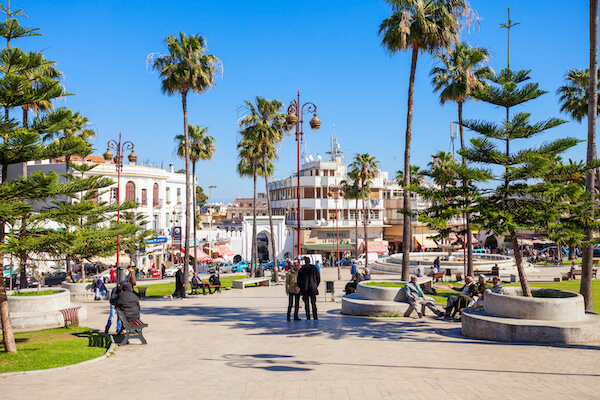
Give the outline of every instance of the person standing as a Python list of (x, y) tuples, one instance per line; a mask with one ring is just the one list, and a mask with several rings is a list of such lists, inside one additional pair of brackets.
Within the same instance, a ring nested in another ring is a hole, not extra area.
[(170, 297), (171, 300), (175, 297), (185, 298), (185, 283), (183, 269), (183, 264), (181, 264), (178, 269), (175, 275), (175, 290), (174, 292)]
[(136, 286), (136, 279), (135, 272), (131, 266), (128, 266), (127, 269), (129, 273), (126, 280), (131, 284), (132, 288)]
[(161, 279), (164, 279), (165, 278), (166, 268), (163, 262), (161, 265)]
[(294, 306), (294, 320), (300, 320), (298, 315), (299, 311), (300, 289), (297, 279), (298, 279), (299, 264), (298, 261), (295, 261), (291, 269), (288, 270), (286, 274), (286, 292), (289, 298), (287, 314), (287, 321), (291, 321), (291, 314), (292, 306)]
[(316, 301), (316, 297), (318, 294), (318, 286), (320, 282), (320, 276), (318, 270), (314, 264), (310, 264), (310, 260), (308, 257), (304, 257), (304, 264), (298, 273), (298, 285), (305, 304), (305, 308), (307, 320), (310, 320), (310, 309), (312, 305), (313, 319), (318, 320)]
[(110, 271), (110, 282), (112, 283), (116, 282), (116, 270), (114, 266), (111, 266)]
[(358, 266), (355, 260), (353, 260), (351, 267), (350, 274), (351, 272), (351, 279), (355, 279), (358, 272)]

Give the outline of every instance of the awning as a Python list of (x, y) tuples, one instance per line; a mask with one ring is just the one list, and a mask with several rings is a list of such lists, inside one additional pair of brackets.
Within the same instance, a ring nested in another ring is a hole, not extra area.
[[(197, 254), (198, 258), (198, 260), (202, 261), (210, 257), (199, 247), (196, 247)], [(190, 257), (194, 257), (194, 247), (190, 247), (189, 250), (189, 255)], [(182, 254), (184, 254), (184, 248), (181, 248), (179, 249)]]
[[(321, 251), (337, 251), (338, 247), (336, 243), (329, 243), (327, 244), (315, 244), (301, 245), (301, 248), (306, 250)], [(355, 250), (355, 246), (348, 244), (343, 244), (339, 243), (339, 250), (342, 251)]]
[(219, 254), (221, 257), (226, 256), (233, 256), (234, 254), (234, 252), (225, 245), (216, 245), (216, 250)]
[(425, 248), (438, 248), (439, 246), (435, 241), (425, 236), (418, 235), (420, 236), (414, 236), (414, 240), (418, 243), (415, 244), (418, 246), (422, 246)]
[[(452, 233), (451, 236), (452, 240), (451, 243), (455, 243), (459, 240), (456, 234)], [(472, 244), (477, 244), (479, 241), (474, 237), (476, 236), (472, 236)], [(466, 236), (462, 239), (465, 241), (466, 241)]]
[(362, 243), (360, 248), (362, 252), (371, 253), (388, 253), (388, 251), (387, 242), (379, 241), (369, 241), (367, 245), (367, 251), (364, 250), (364, 242)]
[(535, 239), (531, 241), (533, 243), (531, 244), (538, 245), (550, 244), (553, 242), (549, 241), (544, 241), (539, 239)]

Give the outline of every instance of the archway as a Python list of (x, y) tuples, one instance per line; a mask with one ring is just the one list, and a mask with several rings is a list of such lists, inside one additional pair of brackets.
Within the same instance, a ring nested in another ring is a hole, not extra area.
[(493, 235), (489, 236), (488, 236), (485, 241), (485, 247), (487, 248), (496, 249), (498, 246), (497, 240), (495, 236)]
[(258, 258), (259, 262), (267, 262), (269, 259), (269, 236), (264, 231), (257, 234), (257, 248)]

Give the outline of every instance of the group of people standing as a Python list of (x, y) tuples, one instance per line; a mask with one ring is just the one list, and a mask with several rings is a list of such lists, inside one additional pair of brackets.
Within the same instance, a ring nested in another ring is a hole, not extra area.
[(288, 300), (287, 321), (291, 321), (291, 311), (294, 307), (294, 320), (302, 320), (299, 316), (300, 297), (302, 297), (305, 307), (306, 319), (311, 320), (311, 306), (312, 308), (312, 315), (314, 320), (318, 320), (316, 297), (319, 294), (318, 289), (320, 282), (320, 274), (318, 269), (315, 265), (310, 263), (310, 257), (303, 257), (304, 264), (301, 268), (298, 260), (294, 261), (292, 268), (287, 270), (286, 277), (286, 292), (288, 295)]

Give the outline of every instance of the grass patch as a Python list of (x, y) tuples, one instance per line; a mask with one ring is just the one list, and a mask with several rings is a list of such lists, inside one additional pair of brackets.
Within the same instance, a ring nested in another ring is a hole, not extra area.
[(55, 290), (44, 290), (39, 292), (33, 291), (16, 291), (11, 294), (11, 296), (38, 296), (51, 295), (59, 293), (61, 293), (61, 291)]
[(52, 368), (74, 364), (101, 356), (105, 353), (110, 344), (110, 340), (104, 336), (94, 332), (90, 328), (78, 327), (76, 328), (61, 328), (38, 331), (15, 333), (15, 339), (17, 343), (17, 354), (9, 354), (5, 352), (2, 342), (0, 342), (0, 373), (7, 372), (23, 371)]
[[(137, 287), (146, 287), (146, 297), (162, 297), (167, 296), (174, 293), (175, 287), (175, 282), (165, 283), (149, 285), (141, 285)], [(223, 276), (220, 278), (221, 284), (221, 289), (229, 287), (230, 289), (232, 286), (232, 281), (246, 277), (246, 275), (237, 275), (235, 276)]]
[(403, 283), (397, 282), (392, 282), (372, 281), (368, 281), (364, 284), (368, 286), (384, 287), (388, 287), (401, 288), (405, 287), (406, 283), (402, 282)]

